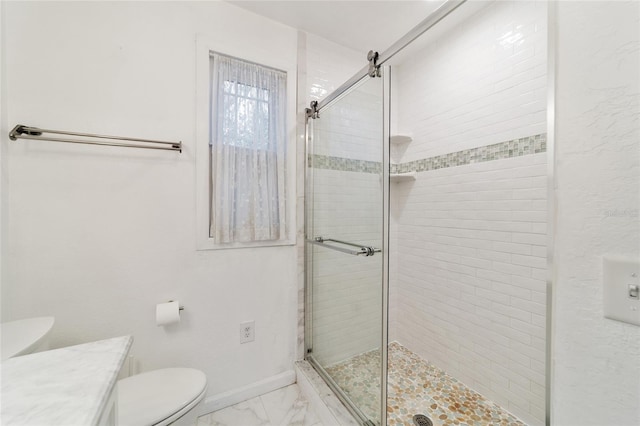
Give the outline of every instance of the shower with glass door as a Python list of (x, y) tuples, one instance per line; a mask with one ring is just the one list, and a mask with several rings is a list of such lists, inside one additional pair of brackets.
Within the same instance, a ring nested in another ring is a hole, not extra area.
[(367, 54), (369, 64), (327, 98), (307, 110), (305, 225), (305, 357), (359, 423), (365, 425), (463, 424), (540, 425), (547, 423), (547, 301), (548, 275), (547, 252), (547, 11), (545, 3), (521, 1), (466, 2), (458, 0), (446, 2), (386, 52)]

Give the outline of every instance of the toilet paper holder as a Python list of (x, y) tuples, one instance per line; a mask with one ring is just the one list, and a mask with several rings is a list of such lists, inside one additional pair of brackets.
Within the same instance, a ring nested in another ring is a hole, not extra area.
[[(183, 305), (180, 305), (179, 307), (179, 311), (184, 311), (185, 309)], [(168, 303), (174, 302), (174, 300), (169, 300)]]
[(155, 316), (155, 321), (157, 326), (168, 326), (179, 323), (181, 321), (182, 311), (184, 311), (184, 306), (182, 306), (178, 300), (169, 300), (168, 302), (160, 303), (156, 305)]

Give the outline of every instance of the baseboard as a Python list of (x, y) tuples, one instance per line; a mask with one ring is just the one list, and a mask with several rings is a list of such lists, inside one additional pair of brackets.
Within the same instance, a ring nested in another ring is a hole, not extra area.
[(294, 370), (290, 370), (285, 372), (262, 380), (240, 388), (235, 389), (222, 393), (207, 397), (198, 407), (198, 416), (204, 415), (230, 406), (264, 394), (292, 384), (296, 382), (296, 374)]

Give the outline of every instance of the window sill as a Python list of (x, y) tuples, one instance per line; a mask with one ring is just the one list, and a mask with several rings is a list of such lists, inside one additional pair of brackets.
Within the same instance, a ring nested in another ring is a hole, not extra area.
[(199, 241), (197, 251), (216, 250), (240, 249), (247, 248), (265, 248), (270, 247), (293, 246), (297, 245), (295, 239), (291, 239), (283, 241), (275, 241), (253, 242), (242, 243), (216, 244), (213, 238), (207, 238)]

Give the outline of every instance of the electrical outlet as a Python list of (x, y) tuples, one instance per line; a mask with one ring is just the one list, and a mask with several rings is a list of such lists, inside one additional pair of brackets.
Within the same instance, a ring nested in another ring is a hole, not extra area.
[(251, 342), (255, 340), (255, 321), (248, 321), (240, 324), (240, 344), (244, 343)]

